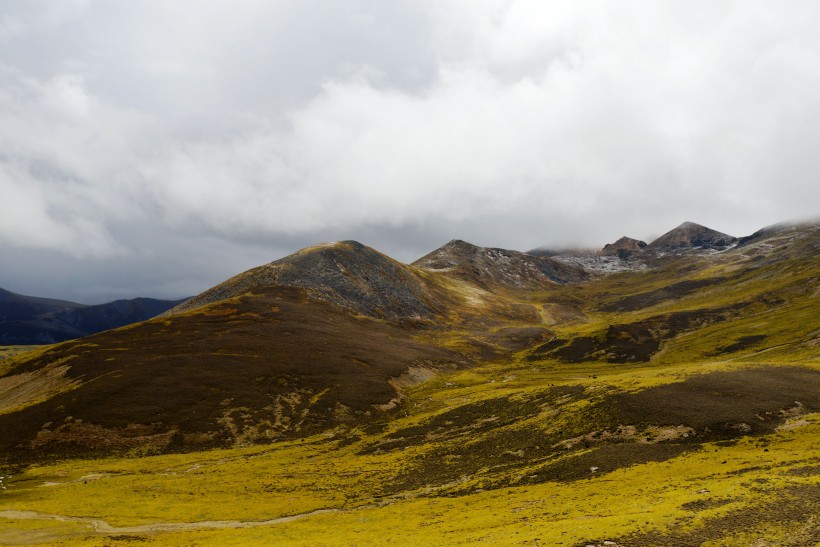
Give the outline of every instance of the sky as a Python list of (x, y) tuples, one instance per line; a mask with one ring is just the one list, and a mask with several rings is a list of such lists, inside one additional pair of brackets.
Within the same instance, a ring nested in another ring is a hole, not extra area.
[(408, 263), (452, 239), (522, 251), (537, 247), (600, 247), (624, 235), (649, 241), (688, 220), (740, 237), (772, 223), (820, 217), (820, 2), (705, 1), (381, 0), (310, 1), (282, 0), (0, 0), (0, 287), (14, 292), (94, 303), (139, 296), (174, 298), (195, 294), (235, 274), (318, 242), (355, 239)]

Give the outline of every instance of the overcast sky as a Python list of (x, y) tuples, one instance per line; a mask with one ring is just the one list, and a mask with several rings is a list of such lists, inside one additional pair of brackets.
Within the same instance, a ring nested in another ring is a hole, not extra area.
[(16, 292), (94, 302), (133, 296), (178, 297), (197, 293), (229, 276), (320, 241), (356, 239), (407, 262), (456, 237), (481, 245), (525, 250), (542, 245), (599, 247), (624, 235), (650, 240), (687, 219), (738, 236), (772, 223), (820, 216), (820, 4), (814, 1), (588, 2), (465, 0), (276, 1), (268, 0), (0, 0), (0, 287)]

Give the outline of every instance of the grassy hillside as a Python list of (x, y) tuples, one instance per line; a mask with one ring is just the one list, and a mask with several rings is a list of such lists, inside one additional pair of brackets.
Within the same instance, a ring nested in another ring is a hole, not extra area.
[(0, 361), (0, 389), (6, 396), (27, 385), (29, 397), (0, 413), (5, 435), (0, 503), (0, 543), (212, 545), (489, 544), (566, 545), (813, 545), (820, 542), (820, 242), (816, 226), (772, 233), (724, 252), (672, 254), (650, 270), (600, 276), (582, 283), (530, 287), (486, 282), (504, 275), (464, 276), (465, 267), (411, 271), (436, 319), (408, 322), (350, 313), (351, 299), (342, 307), (315, 298), (304, 288), (255, 289), (251, 293), (96, 337)]

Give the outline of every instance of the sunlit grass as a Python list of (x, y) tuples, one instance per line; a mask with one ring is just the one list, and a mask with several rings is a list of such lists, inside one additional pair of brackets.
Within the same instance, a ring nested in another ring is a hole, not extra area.
[[(455, 498), (428, 497), (371, 499), (367, 493), (395, 469), (396, 457), (355, 456), (350, 449), (335, 449), (332, 441), (313, 441), (265, 448), (208, 452), (194, 455), (74, 462), (31, 469), (14, 485), (15, 494), (4, 499), (4, 506), (77, 516), (100, 518), (115, 526), (169, 522), (192, 522), (212, 520), (258, 521), (333, 507), (341, 512), (312, 516), (299, 520), (256, 528), (235, 528), (228, 522), (225, 529), (142, 534), (142, 538), (164, 545), (209, 545), (276, 544), (313, 545), (388, 544), (408, 545), (468, 542), (570, 544), (619, 538), (635, 534), (664, 534), (671, 531), (710, 532), (728, 515), (747, 520), (748, 527), (727, 545), (741, 545), (752, 533), (765, 533), (769, 541), (785, 540), (796, 530), (755, 516), (755, 507), (778, 502), (779, 491), (818, 484), (818, 476), (794, 472), (820, 463), (820, 414), (801, 417), (796, 426), (765, 437), (739, 439), (735, 444), (705, 444), (697, 451), (663, 462), (638, 465), (572, 483), (552, 483), (472, 493)], [(79, 524), (0, 519), (0, 541), (25, 531), (39, 531), (55, 539), (78, 532)], [(87, 528), (86, 544), (99, 542)], [(44, 487), (43, 482), (58, 479), (64, 484)], [(103, 475), (93, 480), (81, 479), (92, 473)], [(258, 486), (273, 483), (273, 492)]]

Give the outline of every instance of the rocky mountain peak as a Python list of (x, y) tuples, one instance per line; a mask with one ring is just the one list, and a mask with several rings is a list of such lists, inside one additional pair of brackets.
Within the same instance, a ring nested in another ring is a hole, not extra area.
[(244, 272), (202, 293), (170, 311), (169, 315), (181, 313), (224, 299), (240, 296), (256, 289), (283, 286), (304, 288), (314, 298), (335, 304), (354, 312), (368, 316), (392, 319), (417, 318), (431, 318), (435, 313), (428, 301), (427, 290), (410, 268), (357, 241), (340, 241), (312, 246), (270, 263)]
[(737, 238), (692, 222), (685, 222), (658, 238), (646, 247), (655, 250), (671, 250), (693, 248), (701, 248), (722, 250), (736, 242)]
[(412, 265), (421, 268), (431, 270), (441, 270), (454, 268), (462, 266), (468, 262), (474, 261), (475, 258), (484, 248), (475, 245), (459, 239), (453, 239), (444, 245), (413, 262)]
[(437, 271), (448, 270), (455, 276), (488, 288), (495, 286), (519, 288), (558, 283), (562, 284), (577, 281), (588, 277), (583, 269), (547, 258), (512, 250), (477, 246), (461, 240), (453, 240), (414, 262), (413, 266), (424, 269)]

